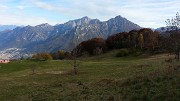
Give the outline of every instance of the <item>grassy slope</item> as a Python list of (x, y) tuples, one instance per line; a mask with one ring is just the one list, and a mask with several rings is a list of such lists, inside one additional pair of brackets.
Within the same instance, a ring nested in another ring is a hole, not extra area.
[[(165, 55), (147, 56), (143, 56), (133, 57), (131, 56), (119, 58), (113, 57), (117, 51), (113, 51), (105, 54), (99, 56), (86, 58), (81, 59), (81, 62), (79, 68), (79, 75), (71, 75), (72, 66), (71, 66), (69, 61), (44, 61), (40, 62), (28, 61), (20, 61), (12, 62), (8, 64), (0, 64), (0, 97), (1, 101), (8, 101), (6, 100), (15, 101), (125, 101), (148, 101), (156, 100), (163, 101), (180, 101), (180, 83), (179, 72), (180, 70), (179, 63), (175, 61), (172, 63), (165, 63), (164, 60), (170, 56)], [(36, 74), (32, 75), (31, 67), (35, 67)]]

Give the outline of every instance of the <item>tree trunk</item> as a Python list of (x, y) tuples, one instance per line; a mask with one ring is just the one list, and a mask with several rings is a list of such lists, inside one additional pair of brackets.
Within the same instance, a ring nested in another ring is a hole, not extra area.
[(180, 51), (179, 47), (178, 46), (177, 53), (177, 61), (179, 61), (180, 53), (179, 55)]
[(78, 74), (77, 71), (77, 61), (75, 57), (74, 63), (74, 67), (73, 65), (74, 69), (74, 74), (77, 75)]

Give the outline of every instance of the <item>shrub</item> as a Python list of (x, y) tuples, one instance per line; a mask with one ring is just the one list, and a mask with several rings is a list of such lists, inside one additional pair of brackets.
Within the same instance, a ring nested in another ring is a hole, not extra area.
[(45, 60), (51, 60), (52, 58), (52, 56), (48, 53), (37, 53), (39, 54), (34, 54), (32, 57), (33, 60), (42, 60), (40, 61)]
[(127, 49), (120, 49), (118, 53), (117, 52), (116, 57), (121, 57), (129, 55), (129, 50)]

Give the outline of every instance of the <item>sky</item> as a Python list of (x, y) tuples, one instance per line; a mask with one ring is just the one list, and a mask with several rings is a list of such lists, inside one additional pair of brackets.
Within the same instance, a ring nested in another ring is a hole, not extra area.
[(38, 25), (44, 23), (48, 23), (52, 25), (64, 23), (70, 20), (72, 20), (84, 17), (84, 16), (88, 16), (89, 18), (96, 19), (96, 18), (102, 21), (106, 21), (111, 18), (113, 18), (116, 16), (120, 15), (137, 24), (141, 26), (142, 27), (152, 28), (156, 28), (166, 26), (165, 20), (170, 18), (175, 17), (176, 13), (180, 11), (180, 0), (0, 0), (0, 24), (3, 25), (31, 25), (33, 26)]

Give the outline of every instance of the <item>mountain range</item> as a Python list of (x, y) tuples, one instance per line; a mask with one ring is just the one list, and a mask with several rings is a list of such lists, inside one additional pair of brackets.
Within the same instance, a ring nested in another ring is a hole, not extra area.
[(0, 31), (8, 30), (12, 30), (18, 26), (14, 25), (0, 25)]
[(86, 16), (79, 19), (73, 20), (71, 20), (63, 24), (58, 24), (53, 26), (46, 23), (40, 25), (34, 26), (30, 26), (30, 25), (22, 27), (16, 27), (15, 29), (9, 30), (5, 30), (0, 32), (0, 51), (6, 50), (10, 48), (13, 49), (22, 49), (24, 53), (25, 52), (31, 53), (38, 52), (49, 52), (56, 51), (61, 49), (62, 50), (70, 51), (71, 50), (77, 45), (81, 42), (92, 38), (102, 38), (106, 39), (108, 36), (121, 32), (127, 32), (134, 29), (138, 29), (142, 28), (138, 25), (120, 16), (116, 16), (115, 18), (112, 18), (107, 21), (101, 21), (97, 19), (92, 19)]

